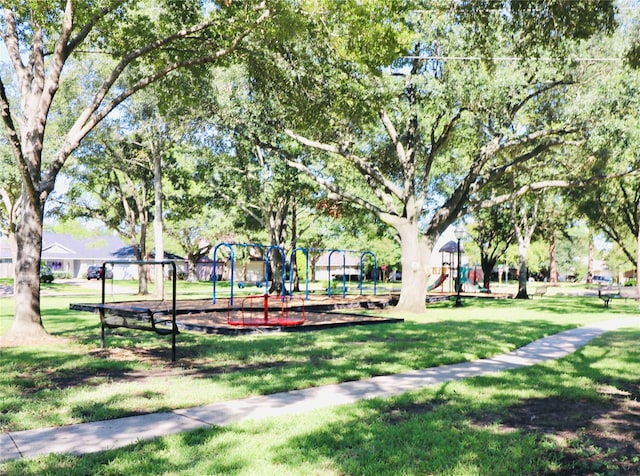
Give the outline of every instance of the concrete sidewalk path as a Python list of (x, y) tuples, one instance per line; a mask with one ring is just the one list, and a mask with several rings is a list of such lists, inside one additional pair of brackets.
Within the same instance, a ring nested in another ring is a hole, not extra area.
[(598, 323), (562, 332), (533, 342), (517, 350), (490, 358), (350, 382), (224, 402), (163, 413), (159, 413), (67, 426), (5, 433), (0, 435), (0, 462), (22, 458), (30, 458), (51, 453), (67, 453), (78, 455), (122, 447), (140, 441), (204, 427), (219, 426), (251, 419), (256, 420), (274, 416), (297, 414), (317, 409), (351, 403), (364, 399), (395, 396), (430, 385), (534, 365), (565, 356), (575, 351), (603, 333), (622, 328), (640, 326), (640, 318), (628, 318)]

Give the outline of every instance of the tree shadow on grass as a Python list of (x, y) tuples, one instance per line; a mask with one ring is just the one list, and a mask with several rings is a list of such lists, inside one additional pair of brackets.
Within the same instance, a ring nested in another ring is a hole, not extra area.
[(339, 474), (361, 475), (374, 474), (480, 474), (504, 475), (521, 474), (523, 467), (530, 475), (543, 467), (542, 457), (544, 451), (539, 450), (535, 436), (524, 438), (515, 433), (497, 432), (490, 429), (469, 427), (465, 421), (463, 406), (458, 402), (449, 400), (445, 392), (440, 396), (436, 395), (433, 399), (411, 398), (404, 397), (391, 402), (367, 401), (360, 403), (355, 410), (345, 409), (347, 417), (338, 423), (331, 423), (320, 429), (291, 439), (277, 450), (276, 458), (292, 463), (314, 457), (319, 461), (329, 457), (337, 467)]
[[(3, 375), (12, 375), (11, 365), (18, 365), (23, 375), (37, 374), (37, 378), (8, 381), (4, 385), (14, 385), (19, 419), (20, 398), (27, 399), (36, 393), (44, 406), (56, 407), (75, 391), (82, 391), (83, 399), (73, 399), (77, 408), (69, 410), (84, 421), (93, 421), (99, 414), (111, 418), (129, 416), (132, 411), (116, 406), (103, 404), (104, 409), (97, 408), (91, 393), (93, 388), (98, 393), (105, 383), (131, 384), (129, 388), (140, 392), (157, 387), (158, 381), (170, 391), (165, 382), (179, 378), (182, 386), (192, 382), (201, 388), (203, 379), (212, 385), (212, 390), (232, 389), (235, 395), (269, 394), (325, 384), (357, 380), (414, 369), (426, 368), (492, 356), (520, 347), (538, 338), (563, 330), (569, 327), (544, 321), (497, 322), (446, 320), (427, 324), (409, 322), (362, 327), (332, 329), (319, 332), (296, 334), (277, 334), (237, 337), (206, 335), (185, 332), (179, 335), (177, 346), (178, 362), (172, 363), (170, 359), (170, 339), (145, 332), (115, 330), (107, 336), (107, 348), (88, 351), (43, 351), (39, 349), (12, 349), (0, 365)], [(148, 399), (149, 411), (156, 411), (163, 399), (153, 397)], [(127, 390), (123, 390), (122, 398), (127, 399)]]
[(62, 389), (98, 385), (105, 379), (117, 382), (141, 382), (155, 378), (186, 376), (196, 379), (214, 379), (245, 387), (247, 394), (265, 393), (309, 386), (324, 379), (340, 382), (390, 373), (411, 368), (425, 368), (491, 356), (520, 347), (538, 338), (567, 328), (544, 321), (524, 321), (516, 323), (469, 321), (449, 321), (427, 324), (410, 323), (336, 329), (295, 335), (276, 334), (247, 337), (206, 336), (184, 333), (177, 336), (178, 363), (171, 363), (170, 339), (145, 332), (115, 330), (108, 333), (105, 349), (73, 352), (19, 348), (7, 349), (3, 365), (19, 365), (25, 374), (40, 372), (41, 382), (27, 385), (29, 393), (46, 388)]
[(62, 457), (53, 455), (33, 460), (23, 460), (10, 463), (7, 467), (6, 476), (38, 475), (45, 474), (52, 476), (84, 476), (90, 474), (134, 475), (173, 474), (238, 474), (251, 463), (245, 459), (241, 452), (235, 451), (235, 444), (224, 439), (228, 430), (223, 428), (210, 428), (205, 430), (198, 430), (187, 432), (173, 438), (159, 438), (130, 445), (119, 449), (78, 456), (67, 455)]
[(640, 433), (640, 404), (638, 400), (638, 389), (636, 384), (635, 395), (625, 391), (618, 391), (602, 402), (583, 400), (578, 401), (561, 396), (527, 399), (518, 404), (505, 408), (503, 414), (487, 414), (477, 415), (473, 422), (481, 427), (498, 425), (499, 431), (516, 431), (526, 434), (544, 435), (559, 443), (554, 451), (562, 469), (548, 473), (565, 475), (584, 474), (640, 474), (640, 444), (637, 437)]
[[(322, 425), (299, 431), (282, 443), (269, 446), (263, 458), (295, 473), (303, 465), (324, 468), (329, 460), (332, 470), (345, 474), (438, 474), (460, 472), (487, 474), (638, 474), (638, 434), (640, 428), (638, 351), (635, 347), (640, 330), (612, 332), (600, 338), (591, 346), (559, 361), (499, 374), (468, 379), (461, 383), (471, 390), (462, 392), (451, 383), (407, 394), (395, 399), (366, 401), (329, 411)], [(141, 443), (131, 448), (84, 457), (81, 463), (73, 459), (85, 472), (74, 472), (76, 467), (53, 459), (37, 467), (51, 474), (85, 474), (107, 470), (124, 474), (133, 469), (132, 460), (145, 462), (136, 471), (192, 471), (185, 458), (203, 464), (197, 468), (212, 472), (234, 472), (249, 467), (243, 449), (257, 443), (260, 433), (245, 434), (241, 428), (212, 429), (182, 434), (174, 438)], [(279, 421), (284, 426), (304, 420), (303, 416)], [(177, 447), (184, 448), (177, 458), (172, 459), (168, 456)], [(520, 398), (532, 389), (541, 396)], [(632, 365), (625, 369), (616, 361)], [(232, 443), (225, 437), (233, 434)]]
[[(178, 352), (186, 367), (192, 369), (201, 369), (194, 376), (210, 377), (218, 374), (223, 380), (236, 381), (238, 371), (252, 378), (246, 387), (246, 392), (263, 394), (282, 390), (312, 386), (314, 382), (329, 378), (334, 382), (349, 381), (413, 369), (426, 368), (488, 357), (520, 347), (546, 335), (564, 330), (568, 327), (541, 321), (521, 321), (517, 323), (492, 322), (467, 320), (420, 324), (406, 322), (400, 325), (382, 325), (323, 331), (314, 335), (307, 334), (283, 338), (279, 336), (262, 336), (248, 340), (241, 338), (220, 340), (215, 351), (227, 357), (226, 362), (220, 364), (201, 341), (181, 346)], [(240, 380), (234, 385), (245, 385)], [(260, 374), (268, 378), (260, 379)]]
[[(292, 461), (304, 454), (318, 454), (332, 458), (345, 474), (445, 474), (467, 471), (480, 474), (541, 474), (550, 475), (605, 474), (635, 475), (640, 473), (640, 379), (640, 368), (628, 375), (621, 372), (617, 376), (597, 369), (600, 362), (609, 357), (606, 349), (620, 339), (635, 343), (636, 337), (617, 337), (613, 335), (599, 345), (606, 351), (591, 356), (581, 352), (562, 361), (557, 367), (545, 365), (487, 376), (468, 379), (465, 384), (472, 389), (469, 395), (494, 392), (494, 396), (482, 403), (463, 397), (443, 384), (437, 393), (425, 398), (426, 391), (401, 397), (395, 402), (361, 402), (367, 411), (356, 412), (359, 417), (293, 439), (280, 449), (280, 458)], [(517, 395), (532, 389), (545, 396), (521, 398)]]
[(469, 379), (468, 384), (479, 389), (488, 388), (509, 389), (504, 393), (524, 391), (533, 388), (545, 397), (516, 400), (503, 396), (504, 400), (490, 411), (477, 413), (473, 418), (473, 423), (483, 427), (497, 425), (501, 431), (517, 431), (523, 434), (543, 435), (558, 443), (552, 451), (560, 465), (559, 469), (542, 473), (561, 475), (586, 474), (612, 474), (631, 475), (640, 474), (640, 356), (635, 344), (640, 336), (640, 330), (632, 329), (605, 334), (588, 346), (561, 360), (512, 372)]

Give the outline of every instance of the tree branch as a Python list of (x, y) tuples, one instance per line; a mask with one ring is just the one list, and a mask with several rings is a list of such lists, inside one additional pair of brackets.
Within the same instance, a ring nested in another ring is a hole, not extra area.
[(3, 35), (3, 39), (8, 53), (9, 58), (17, 74), (20, 85), (20, 89), (23, 96), (28, 92), (28, 85), (30, 82), (30, 77), (29, 72), (23, 63), (20, 51), (18, 35), (16, 25), (15, 17), (12, 10), (5, 6), (4, 12), (6, 31)]
[(20, 139), (12, 117), (9, 103), (4, 84), (0, 78), (0, 112), (7, 132), (7, 136), (14, 158), (16, 164), (18, 168), (26, 190), (27, 195), (33, 203), (37, 203), (38, 197), (37, 191), (30, 172), (29, 165), (25, 159), (22, 150)]
[(505, 203), (516, 199), (528, 193), (553, 188), (574, 188), (583, 187), (593, 183), (606, 180), (610, 180), (627, 176), (640, 176), (640, 170), (634, 170), (622, 173), (596, 177), (585, 180), (545, 180), (525, 185), (509, 193), (491, 197), (491, 198), (474, 201), (470, 199), (469, 204), (465, 209), (465, 212), (470, 213), (482, 208), (487, 208)]
[(567, 144), (567, 143), (559, 138), (553, 138), (537, 145), (532, 149), (516, 157), (515, 159), (508, 163), (490, 170), (484, 177), (478, 177), (478, 179), (470, 188), (470, 192), (473, 193), (477, 192), (490, 183), (495, 183), (495, 181), (509, 172), (518, 166), (523, 164), (536, 157), (545, 151), (555, 146)]
[(258, 9), (263, 11), (253, 23), (234, 38), (230, 45), (211, 54), (169, 64), (162, 69), (141, 79), (108, 102), (104, 103), (106, 97), (108, 93), (125, 70), (133, 61), (193, 34), (215, 26), (215, 22), (211, 21), (202, 23), (180, 31), (137, 49), (131, 52), (122, 58), (96, 93), (91, 103), (82, 113), (70, 130), (61, 149), (49, 166), (43, 179), (43, 188), (52, 188), (56, 177), (68, 157), (86, 135), (113, 110), (133, 94), (149, 85), (158, 81), (178, 69), (211, 63), (236, 51), (243, 40), (248, 36), (270, 17), (271, 12), (262, 1)]
[(356, 204), (380, 217), (389, 213), (384, 211), (370, 202), (343, 190), (330, 181), (316, 175), (305, 165), (287, 158), (284, 160), (288, 165), (305, 174), (326, 190), (335, 194), (351, 202)]
[[(67, 44), (73, 28), (74, 6), (72, 0), (67, 0), (66, 2), (62, 25), (61, 33), (55, 44), (48, 77), (44, 80), (45, 74), (43, 62), (41, 75), (44, 82), (40, 98), (38, 110), (40, 111), (39, 118), (43, 129), (46, 122), (49, 109), (51, 105), (56, 91), (58, 90), (61, 73), (69, 53), (68, 45)], [(41, 51), (39, 55), (43, 60), (44, 51)]]
[[(312, 140), (297, 134), (286, 128), (285, 133), (295, 140), (306, 146), (346, 158), (358, 169), (368, 183), (374, 193), (387, 208), (387, 213), (397, 214), (392, 196), (404, 202), (404, 195), (400, 188), (383, 176), (376, 167), (364, 159), (336, 146)], [(287, 163), (297, 169), (302, 171), (319, 184), (326, 188), (324, 184), (327, 181), (312, 173), (306, 166), (304, 171), (300, 169), (301, 164), (288, 158)], [(333, 187), (331, 191), (338, 194), (342, 194), (337, 187)], [(345, 195), (345, 199), (352, 200)], [(379, 207), (373, 207), (379, 210)]]
[[(544, 93), (549, 91), (559, 86), (562, 86), (572, 84), (572, 81), (560, 80), (544, 82), (539, 88), (535, 89), (528, 94), (525, 95), (521, 100), (517, 102), (510, 108), (509, 113), (509, 117), (511, 118), (515, 117), (525, 104)], [(525, 88), (530, 89), (532, 85), (526, 85)]]

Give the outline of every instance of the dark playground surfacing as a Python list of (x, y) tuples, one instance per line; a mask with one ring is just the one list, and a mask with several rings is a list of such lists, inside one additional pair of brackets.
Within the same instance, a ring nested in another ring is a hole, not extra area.
[[(370, 310), (386, 308), (395, 297), (388, 295), (311, 296), (307, 299), (299, 297), (283, 303), (279, 296), (269, 296), (265, 303), (264, 295), (250, 296), (235, 299), (232, 306), (228, 298), (217, 299), (215, 303), (210, 299), (190, 299), (176, 300), (176, 324), (179, 329), (214, 334), (237, 335), (258, 332), (300, 332), (339, 327), (403, 322), (403, 319), (356, 313), (355, 310)], [(99, 313), (103, 312), (105, 318), (115, 324), (124, 319), (134, 320), (154, 319), (158, 327), (170, 325), (172, 314), (172, 300), (137, 300), (92, 304), (71, 304), (69, 309)], [(286, 313), (286, 320), (282, 319)]]

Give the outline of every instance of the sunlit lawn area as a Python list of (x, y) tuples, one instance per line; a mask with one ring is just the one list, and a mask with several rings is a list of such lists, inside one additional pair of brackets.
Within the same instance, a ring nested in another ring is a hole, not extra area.
[[(449, 302), (430, 306), (423, 315), (398, 315), (391, 309), (383, 314), (406, 319), (404, 323), (297, 333), (278, 333), (233, 337), (182, 332), (178, 337), (178, 362), (171, 364), (169, 339), (141, 331), (110, 331), (105, 351), (99, 350), (99, 320), (96, 314), (69, 311), (69, 303), (99, 301), (98, 293), (67, 295), (71, 292), (60, 283), (42, 298), (44, 324), (50, 333), (66, 340), (62, 343), (41, 348), (1, 348), (0, 371), (0, 426), (4, 432), (106, 419), (327, 384), (482, 358), (513, 350), (546, 335), (593, 322), (639, 315), (637, 303), (618, 299), (606, 310), (596, 297), (553, 297), (526, 301), (466, 299), (464, 308), (454, 308)], [(377, 400), (311, 413), (301, 418), (276, 419), (190, 433), (139, 444), (132, 448), (81, 457), (57, 456), (0, 465), (0, 473), (17, 474), (495, 474), (553, 474), (561, 460), (557, 444), (540, 433), (503, 430), (498, 426), (513, 406), (532, 400), (553, 398), (597, 402), (607, 399), (598, 389), (605, 386), (637, 385), (640, 377), (640, 352), (637, 347), (639, 328), (608, 334), (566, 359), (536, 367), (429, 388), (395, 399)], [(8, 329), (12, 318), (13, 300), (0, 299), (0, 335)], [(210, 286), (181, 284), (179, 295), (198, 297), (210, 295)]]

